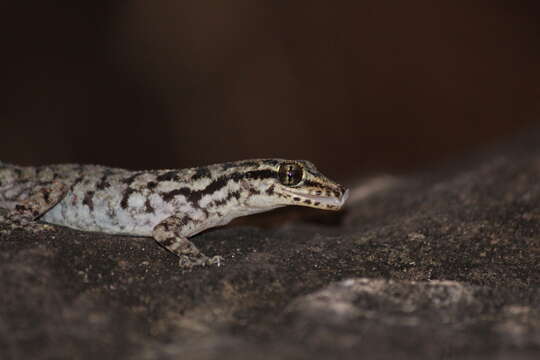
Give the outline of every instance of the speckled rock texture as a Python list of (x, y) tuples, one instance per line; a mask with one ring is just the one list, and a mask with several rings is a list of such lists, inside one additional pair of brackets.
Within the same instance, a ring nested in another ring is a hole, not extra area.
[(209, 231), (193, 239), (206, 254), (225, 256), (226, 265), (183, 272), (176, 267), (177, 259), (148, 238), (119, 237), (41, 225), (23, 226), (0, 222), (0, 359), (332, 359), (540, 359), (540, 131), (536, 129), (508, 144), (473, 155), (438, 170), (395, 179), (390, 186), (364, 199), (353, 196), (362, 190), (354, 186), (347, 211), (332, 214), (308, 209), (287, 209), (247, 219), (232, 226)]

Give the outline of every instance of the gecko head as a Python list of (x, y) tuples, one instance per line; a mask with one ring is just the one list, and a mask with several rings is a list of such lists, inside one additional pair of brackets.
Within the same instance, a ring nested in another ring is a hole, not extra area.
[(303, 160), (278, 160), (276, 159), (268, 165), (272, 175), (264, 179), (263, 182), (258, 184), (260, 192), (257, 202), (264, 203), (267, 205), (276, 206), (297, 205), (329, 210), (339, 210), (348, 198), (348, 190), (341, 185), (329, 179), (318, 171), (317, 169), (311, 162)]

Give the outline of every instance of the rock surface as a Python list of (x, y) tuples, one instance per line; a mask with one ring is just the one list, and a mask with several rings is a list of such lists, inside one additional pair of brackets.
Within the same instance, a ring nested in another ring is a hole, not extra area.
[[(181, 272), (176, 268), (176, 258), (155, 244), (152, 239), (111, 236), (40, 225), (20, 228), (4, 221), (0, 226), (0, 359), (155, 359), (292, 359), (307, 358), (432, 359), (436, 358), (485, 359), (540, 359), (540, 131), (536, 130), (510, 144), (477, 155), (441, 170), (398, 179), (377, 193), (359, 200), (362, 188), (353, 188), (353, 197), (346, 212), (330, 214), (307, 209), (292, 209), (248, 219), (244, 223), (203, 233), (194, 240), (205, 253), (225, 256), (226, 265)], [(253, 226), (257, 221), (268, 226)]]

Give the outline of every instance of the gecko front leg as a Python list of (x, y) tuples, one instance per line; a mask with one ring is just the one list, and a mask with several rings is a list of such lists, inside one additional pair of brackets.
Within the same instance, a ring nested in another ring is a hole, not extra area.
[(215, 264), (219, 266), (224, 259), (220, 256), (208, 257), (201, 252), (192, 242), (188, 240), (186, 236), (182, 235), (184, 230), (188, 227), (191, 220), (187, 217), (179, 217), (174, 215), (167, 218), (154, 227), (153, 232), (153, 236), (156, 241), (170, 251), (179, 257), (179, 267), (190, 269), (195, 266), (202, 266)]

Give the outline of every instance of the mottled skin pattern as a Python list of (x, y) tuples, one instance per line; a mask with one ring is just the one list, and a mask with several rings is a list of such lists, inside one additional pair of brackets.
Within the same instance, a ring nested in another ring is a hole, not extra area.
[(262, 212), (288, 205), (299, 205), (338, 211), (348, 197), (348, 190), (322, 175), (310, 162), (299, 160), (265, 159), (255, 159), (184, 169), (135, 171), (91, 165), (77, 165), (73, 164), (32, 167), (21, 167), (0, 162), (0, 208), (8, 209), (13, 216), (65, 226), (78, 230), (151, 237), (180, 258), (180, 266), (189, 268), (196, 265), (219, 264), (222, 260), (221, 256), (208, 257), (200, 252), (187, 238), (207, 229), (227, 224), (236, 217)]

